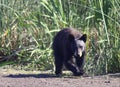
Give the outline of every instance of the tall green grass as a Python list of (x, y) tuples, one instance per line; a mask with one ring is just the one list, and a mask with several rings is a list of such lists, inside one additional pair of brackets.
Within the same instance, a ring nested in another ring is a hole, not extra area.
[[(0, 59), (1, 62), (0, 66), (6, 65), (7, 64), (11, 64), (17, 66), (17, 65), (21, 65), (23, 69), (33, 69), (40, 70), (53, 69), (54, 64), (53, 63), (53, 58), (51, 46), (54, 35), (61, 29), (65, 27), (74, 27), (79, 30), (88, 35), (87, 44), (87, 51), (85, 68), (87, 73), (102, 74), (113, 73), (120, 72), (120, 4), (119, 0), (63, 0), (11, 0), (0, 0), (0, 40), (1, 38), (0, 47)], [(4, 60), (5, 58), (7, 59), (7, 63), (2, 61), (1, 60)]]

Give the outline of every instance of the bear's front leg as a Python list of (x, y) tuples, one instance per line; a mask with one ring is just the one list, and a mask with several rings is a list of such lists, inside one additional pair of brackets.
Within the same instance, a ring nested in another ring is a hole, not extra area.
[(56, 58), (55, 61), (55, 73), (59, 78), (62, 74), (62, 69), (63, 63), (62, 59), (58, 58)]
[(65, 61), (65, 65), (68, 70), (73, 71), (71, 72), (75, 75), (73, 76), (79, 76), (83, 74), (79, 71), (79, 67), (77, 67), (77, 65), (73, 63), (73, 62), (69, 60), (70, 61)]
[(80, 57), (76, 58), (76, 64), (79, 68), (79, 72), (82, 74), (80, 75), (84, 74), (84, 68), (83, 70), (85, 62), (85, 61), (84, 57), (78, 58)]

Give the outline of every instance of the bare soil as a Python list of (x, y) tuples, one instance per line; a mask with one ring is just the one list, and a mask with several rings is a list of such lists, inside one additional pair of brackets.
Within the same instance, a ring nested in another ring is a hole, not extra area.
[(120, 74), (110, 75), (102, 76), (86, 77), (83, 76), (79, 77), (78, 76), (76, 77), (70, 75), (70, 76), (57, 77), (53, 74), (51, 74), (48, 72), (43, 72), (33, 71), (29, 72), (25, 71), (7, 70), (0, 70), (0, 87), (120, 87)]

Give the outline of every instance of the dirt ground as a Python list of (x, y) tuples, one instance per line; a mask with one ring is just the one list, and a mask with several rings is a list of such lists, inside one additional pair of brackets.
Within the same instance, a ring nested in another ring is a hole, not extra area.
[(120, 74), (110, 75), (102, 76), (86, 77), (80, 77), (76, 76), (78, 77), (71, 76), (55, 77), (55, 75), (54, 74), (50, 74), (47, 72), (43, 72), (33, 71), (29, 72), (25, 71), (7, 70), (0, 70), (0, 87), (120, 87)]

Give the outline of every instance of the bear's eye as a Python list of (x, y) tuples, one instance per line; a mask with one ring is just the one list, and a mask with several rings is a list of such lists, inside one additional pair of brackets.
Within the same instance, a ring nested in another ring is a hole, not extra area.
[(84, 47), (81, 46), (79, 46), (77, 47), (82, 49)]

